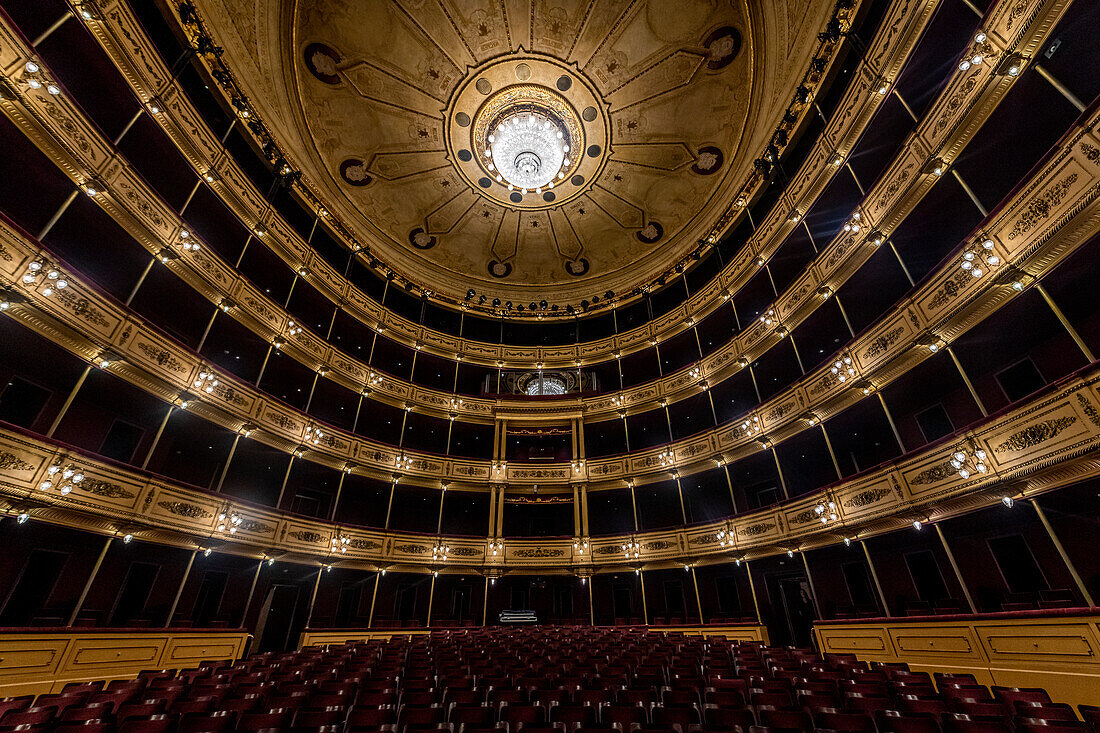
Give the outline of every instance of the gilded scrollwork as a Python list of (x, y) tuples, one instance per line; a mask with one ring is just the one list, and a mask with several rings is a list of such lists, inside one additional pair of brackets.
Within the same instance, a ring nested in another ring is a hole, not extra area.
[(157, 505), (170, 513), (190, 519), (205, 519), (214, 517), (212, 512), (200, 506), (182, 501), (171, 501), (164, 500), (157, 502)]
[(565, 551), (557, 548), (547, 548), (540, 547), (536, 548), (523, 548), (515, 550), (511, 553), (514, 557), (526, 559), (541, 558), (561, 557), (565, 555)]
[(76, 486), (81, 490), (103, 498), (120, 499), (131, 499), (137, 496), (119, 485), (105, 481), (92, 479), (87, 479)]
[(890, 489), (879, 487), (875, 487), (857, 493), (842, 502), (843, 508), (861, 508), (870, 505), (879, 501), (890, 493)]
[(1026, 233), (1034, 226), (1048, 217), (1051, 211), (1060, 204), (1066, 195), (1079, 178), (1079, 174), (1075, 172), (1062, 179), (1037, 199), (1033, 200), (1021, 215), (1006, 238), (1010, 241)]
[(1023, 451), (1035, 447), (1048, 440), (1055, 437), (1067, 428), (1077, 422), (1077, 417), (1070, 415), (1046, 420), (1028, 426), (1016, 432), (995, 447), (994, 451), (1000, 453), (1011, 451)]

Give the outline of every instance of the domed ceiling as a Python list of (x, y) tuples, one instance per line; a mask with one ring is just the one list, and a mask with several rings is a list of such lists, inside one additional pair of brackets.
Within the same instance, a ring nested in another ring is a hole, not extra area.
[(204, 0), (196, 3), (250, 98), (306, 182), (382, 261), (413, 281), (460, 300), (469, 289), (500, 300), (574, 302), (610, 291), (621, 294), (654, 278), (697, 246), (736, 195), (800, 80), (832, 3), (813, 0), (710, 2), (703, 0), (376, 0), (354, 3), (325, 0), (267, 3), (256, 0)]

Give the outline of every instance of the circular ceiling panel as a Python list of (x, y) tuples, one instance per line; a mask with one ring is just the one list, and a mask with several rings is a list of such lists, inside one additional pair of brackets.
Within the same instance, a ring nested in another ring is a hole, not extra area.
[[(289, 11), (241, 10), (248, 0), (200, 0), (205, 9), (226, 22), (214, 31), (230, 65), (261, 70), (249, 95), (324, 206), (377, 258), (401, 276), (461, 302), (469, 288), (502, 301), (576, 303), (610, 292), (626, 294), (660, 276), (693, 250), (729, 209), (798, 82), (828, 4), (810, 4), (794, 23), (760, 0), (717, 3), (710, 0), (596, 0), (586, 3), (371, 2), (295, 1)], [(775, 39), (759, 36), (774, 27)], [(638, 235), (660, 229), (660, 237)]]
[[(489, 178), (491, 186), (477, 186), (482, 196), (513, 211), (556, 208), (586, 191), (587, 186), (573, 183), (577, 174), (590, 181), (599, 175), (607, 156), (583, 156), (584, 146), (600, 149), (606, 145), (611, 128), (606, 113), (593, 115), (593, 120), (583, 120), (581, 110), (607, 107), (593, 87), (568, 67), (553, 59), (517, 54), (471, 69), (457, 90), (445, 117), (448, 152), (452, 163), (468, 182)], [(486, 97), (477, 90), (482, 81), (498, 91)], [(471, 160), (465, 160), (460, 151), (468, 149), (476, 151)], [(466, 116), (474, 121), (468, 128), (458, 123)]]

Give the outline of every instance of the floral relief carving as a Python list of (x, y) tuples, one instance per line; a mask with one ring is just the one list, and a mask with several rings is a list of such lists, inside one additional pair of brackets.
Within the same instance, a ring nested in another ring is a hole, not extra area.
[(451, 550), (449, 554), (456, 557), (478, 557), (482, 555), (482, 553), (479, 549), (471, 547), (456, 547)]
[(1010, 12), (1006, 29), (1011, 31), (1015, 23), (1026, 11), (1030, 3), (1026, 0), (1017, 0), (1016, 4), (1015, 4)]
[(891, 346), (898, 340), (905, 331), (904, 326), (898, 326), (873, 339), (870, 345), (864, 354), (864, 359), (868, 359), (875, 358), (886, 353)]
[(1079, 403), (1086, 416), (1095, 427), (1100, 428), (1100, 414), (1092, 403), (1083, 395), (1079, 393), (1076, 396)]
[(152, 344), (146, 342), (136, 343), (136, 348), (143, 353), (157, 365), (178, 373), (185, 371), (187, 367), (169, 351), (165, 349), (160, 349)]
[(128, 201), (143, 215), (156, 226), (164, 229), (166, 225), (163, 219), (152, 205), (146, 200), (140, 197), (133, 189), (127, 188), (125, 196)]
[(799, 525), (807, 523), (813, 520), (816, 516), (815, 512), (811, 509), (807, 509), (795, 515), (789, 519), (789, 524), (794, 525)]
[(995, 447), (995, 452), (1022, 451), (1034, 447), (1056, 436), (1064, 430), (1077, 422), (1077, 417), (1071, 415), (1046, 420), (1029, 426), (1015, 433)]
[(955, 93), (949, 99), (946, 105), (944, 113), (937, 118), (934, 132), (937, 137), (951, 122), (955, 116), (964, 105), (966, 99), (976, 86), (981, 67), (975, 66), (970, 74)]
[(288, 431), (292, 431), (296, 430), (298, 426), (296, 421), (293, 420), (288, 416), (282, 413), (276, 412), (269, 412), (267, 415), (267, 419), (276, 426)]
[(739, 530), (738, 534), (748, 537), (755, 537), (765, 534), (769, 531), (777, 527), (774, 523), (761, 522), (744, 527)]
[(1081, 148), (1083, 153), (1088, 161), (1094, 164), (1100, 164), (1100, 148), (1087, 142), (1081, 142)]
[(120, 499), (131, 499), (136, 497), (136, 494), (128, 491), (119, 485), (99, 480), (88, 479), (77, 485), (81, 490), (103, 498)]
[(91, 145), (88, 139), (73, 121), (66, 115), (61, 110), (57, 105), (51, 102), (46, 102), (43, 106), (48, 117), (55, 121), (61, 127), (71, 140), (75, 141), (80, 150), (84, 153), (90, 153), (91, 149)]
[(214, 389), (213, 394), (225, 402), (241, 407), (247, 406), (248, 402), (245, 396), (235, 388), (229, 385), (220, 383)]
[(16, 455), (6, 451), (0, 453), (0, 470), (31, 471), (35, 469), (35, 466), (23, 460)]
[(933, 309), (938, 309), (959, 295), (962, 291), (966, 284), (974, 280), (966, 271), (959, 269), (952, 274), (941, 286), (929, 302), (929, 307)]
[(309, 530), (298, 530), (288, 533), (289, 536), (303, 542), (314, 544), (322, 542), (325, 538), (321, 533)]
[(512, 556), (520, 558), (539, 558), (560, 557), (565, 555), (564, 550), (556, 548), (540, 548), (524, 548), (513, 551)]
[(889, 183), (877, 202), (877, 207), (881, 210), (885, 209), (888, 201), (897, 193), (908, 180), (910, 173), (914, 166), (914, 162), (910, 161), (899, 173), (899, 175)]
[(845, 500), (842, 505), (846, 508), (860, 508), (875, 503), (890, 494), (890, 490), (886, 488), (877, 487), (862, 491)]
[(75, 316), (102, 328), (107, 328), (110, 324), (103, 312), (91, 304), (88, 299), (78, 295), (70, 289), (54, 291), (56, 298), (70, 309)]
[(912, 485), (920, 485), (937, 483), (955, 475), (956, 469), (947, 461), (924, 470), (908, 482)]
[(711, 532), (690, 538), (689, 544), (697, 546), (702, 545), (707, 545), (717, 543), (719, 539), (716, 532)]
[(213, 517), (213, 513), (202, 507), (192, 504), (180, 501), (170, 501), (162, 500), (156, 504), (170, 513), (192, 519), (204, 519)]
[(271, 527), (256, 520), (244, 519), (238, 526), (240, 531), (255, 533), (266, 533), (272, 531)]
[(382, 548), (382, 544), (374, 540), (362, 539), (351, 539), (348, 546), (358, 550), (366, 550), (368, 551)]
[(393, 546), (393, 550), (404, 554), (424, 554), (428, 552), (430, 548), (428, 546), (424, 545), (409, 543), (403, 544), (396, 544)]
[(675, 547), (675, 543), (665, 540), (656, 540), (649, 542), (642, 545), (643, 549), (651, 551), (657, 551), (666, 550)]
[(1079, 174), (1072, 173), (1056, 184), (1049, 190), (1030, 204), (1006, 237), (1010, 241), (1026, 233), (1039, 222), (1048, 217), (1052, 209), (1061, 203), (1071, 187), (1078, 180)]

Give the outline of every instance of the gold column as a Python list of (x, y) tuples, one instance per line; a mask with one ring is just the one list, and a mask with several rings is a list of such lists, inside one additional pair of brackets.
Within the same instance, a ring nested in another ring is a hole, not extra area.
[(696, 570), (693, 564), (691, 567), (691, 573), (695, 595), (697, 601), (698, 613), (701, 625), (706, 623), (703, 613), (701, 601), (701, 597), (697, 580)]
[(587, 500), (587, 484), (582, 484), (580, 488), (581, 508), (581, 527), (582, 535), (586, 537), (590, 537), (589, 522), (589, 516)]
[(820, 607), (813, 581), (806, 554), (803, 550), (799, 552), (802, 558), (807, 580), (810, 590), (814, 608), (818, 619), (822, 617)]
[(1044, 512), (1037, 502), (1033, 499), (1031, 503), (1057, 550), (1067, 567), (1071, 575), (1084, 599), (1090, 608), (1094, 608), (1095, 604), (1093, 599), (1086, 586), (1049, 522)]
[(489, 518), (488, 537), (493, 539), (496, 535), (496, 497), (497, 487), (494, 485), (490, 485), (489, 512)]
[(82, 591), (69, 618), (67, 626), (72, 627), (92, 586), (109, 548), (114, 538), (108, 537), (105, 542)]
[(432, 611), (432, 607), (434, 599), (434, 592), (437, 576), (437, 572), (433, 572), (430, 584), (427, 619), (426, 626), (430, 628), (431, 624)]
[(258, 563), (255, 571), (243, 611), (239, 627), (245, 627), (252, 600), (258, 581), (259, 575), (265, 560), (261, 559)]
[(750, 564), (747, 560), (744, 563), (750, 587), (750, 591), (758, 624), (762, 624), (762, 618), (755, 588), (755, 585), (752, 576)]
[(169, 610), (167, 618), (164, 627), (170, 629), (172, 619), (176, 611), (191, 570), (196, 556), (199, 551), (197, 547), (192, 553), (187, 564), (181, 581)]
[(575, 484), (572, 487), (574, 515), (574, 537), (578, 537), (582, 535), (580, 512), (580, 500), (579, 485)]
[(963, 577), (952, 552), (947, 542), (941, 527), (938, 523), (934, 525), (942, 545), (956, 576), (964, 595), (970, 609), (971, 613), (977, 613), (976, 607)]
[(304, 628), (308, 629), (310, 624), (319, 587), (321, 576), (325, 569), (325, 565), (321, 565), (318, 569), (317, 575), (311, 596), (308, 609), (307, 616)]
[(483, 595), (483, 604), (482, 625), (483, 627), (487, 625), (487, 604), (489, 588), (491, 584), (490, 582), (491, 578), (486, 575), (485, 582), (485, 587)]
[(372, 626), (377, 594), (381, 575), (382, 575), (382, 570), (376, 572), (376, 576), (372, 594), (367, 626), (368, 630)]
[(862, 546), (869, 569), (880, 599), (883, 608), (884, 614), (887, 618), (891, 617), (891, 613), (878, 577), (877, 573), (867, 546), (866, 541), (859, 541)]

